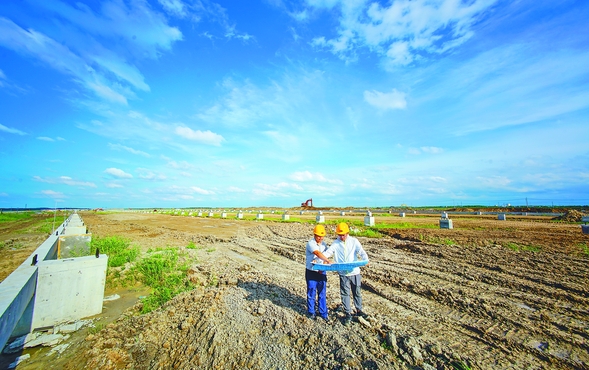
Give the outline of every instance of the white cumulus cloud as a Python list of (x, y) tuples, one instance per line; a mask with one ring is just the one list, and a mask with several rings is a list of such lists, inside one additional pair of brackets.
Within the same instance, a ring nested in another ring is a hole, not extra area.
[(207, 131), (193, 130), (190, 128), (183, 126), (178, 126), (175, 130), (176, 134), (189, 140), (195, 141), (200, 143), (209, 145), (220, 146), (222, 141), (225, 139), (221, 136), (208, 130)]
[(134, 177), (130, 174), (120, 169), (116, 168), (109, 168), (104, 171), (104, 172), (116, 178), (127, 179), (132, 178)]

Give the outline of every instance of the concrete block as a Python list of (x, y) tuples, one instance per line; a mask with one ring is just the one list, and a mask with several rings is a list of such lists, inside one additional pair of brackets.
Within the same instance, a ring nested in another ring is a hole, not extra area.
[(300, 211), (300, 215), (303, 215), (304, 213), (304, 211)]
[(400, 218), (401, 217), (405, 217), (405, 213), (404, 212), (400, 212), (402, 213), (399, 213)]
[(255, 216), (257, 217), (255, 218), (260, 220), (264, 218), (264, 217), (263, 213), (259, 213)]
[(282, 220), (288, 220), (290, 219), (290, 215), (286, 214), (283, 214), (282, 216)]
[(58, 258), (67, 258), (84, 256), (88, 256), (90, 253), (90, 245), (92, 234), (74, 235), (64, 235), (59, 236), (58, 249)]
[(325, 223), (325, 216), (321, 215), (317, 215), (316, 218), (316, 223)]
[(373, 226), (375, 225), (375, 221), (374, 217), (370, 216), (365, 216), (364, 219), (364, 225), (367, 226)]
[(453, 224), (451, 219), (447, 219), (447, 218), (445, 219), (440, 219), (439, 223), (440, 227), (440, 229), (453, 229)]
[(502, 213), (500, 214), (498, 214), (498, 220), (506, 220), (506, 214)]
[(226, 212), (222, 212), (224, 213), (221, 213), (221, 218), (226, 218), (227, 217), (227, 213)]
[(585, 234), (589, 234), (589, 225), (581, 225), (582, 229), (582, 233)]
[(91, 256), (67, 259), (42, 261), (38, 265), (38, 275), (33, 316), (32, 329), (48, 327), (61, 323), (73, 321), (101, 313), (103, 301), (108, 255), (100, 255), (100, 257)]
[(59, 234), (62, 235), (76, 235), (87, 234), (87, 227), (85, 226), (77, 226), (79, 227), (73, 226), (68, 226)]
[(341, 212), (340, 213), (341, 216), (345, 216), (345, 211), (343, 211)]
[(241, 211), (237, 213), (237, 218), (239, 219), (243, 219), (243, 214)]
[(213, 217), (214, 215), (214, 213), (213, 212), (209, 212), (208, 215), (208, 217)]

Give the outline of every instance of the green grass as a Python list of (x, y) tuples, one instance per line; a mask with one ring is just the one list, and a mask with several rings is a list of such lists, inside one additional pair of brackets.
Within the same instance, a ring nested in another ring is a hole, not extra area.
[(375, 224), (374, 228), (379, 229), (406, 229), (425, 228), (438, 229), (440, 225), (434, 224), (420, 224), (420, 225), (409, 222), (400, 222), (398, 223), (379, 223)]
[(517, 252), (522, 251), (526, 251), (537, 252), (541, 250), (541, 247), (537, 246), (520, 245), (516, 243), (510, 242), (509, 242), (504, 246), (506, 247), (513, 250)]
[(450, 365), (456, 370), (471, 370), (471, 369), (465, 362), (461, 361), (452, 361)]
[(422, 234), (420, 234), (419, 238), (421, 241), (430, 243), (447, 245), (451, 246), (453, 245), (457, 245), (457, 243), (453, 240), (454, 239), (431, 236), (425, 236)]
[(177, 250), (174, 248), (167, 248), (167, 249), (155, 251), (150, 253), (136, 264), (134, 270), (137, 274), (138, 279), (153, 289), (152, 293), (143, 300), (143, 304), (142, 313), (147, 313), (156, 309), (177, 295), (185, 291), (191, 290), (194, 287), (186, 277), (188, 266), (184, 264), (180, 264)]
[(358, 231), (350, 230), (350, 235), (354, 236), (358, 236), (372, 238), (382, 238), (383, 236), (384, 235), (377, 231), (370, 228), (366, 228), (368, 229)]
[(33, 216), (34, 212), (4, 212), (0, 214), (0, 223), (5, 222), (10, 222), (26, 220), (30, 219)]
[(105, 324), (103, 323), (97, 322), (93, 327), (89, 327), (88, 332), (90, 334), (96, 334), (105, 328)]
[(581, 250), (582, 250), (584, 255), (588, 257), (589, 257), (589, 245), (588, 247), (587, 243), (579, 243), (578, 245)]
[(188, 245), (186, 247), (187, 249), (191, 249), (196, 250), (201, 249), (204, 247), (195, 244), (193, 241), (190, 241)]
[(119, 267), (124, 265), (129, 262), (133, 262), (139, 255), (139, 247), (130, 245), (130, 240), (117, 236), (111, 236), (113, 237), (93, 238), (90, 244), (90, 250), (91, 254), (95, 254), (97, 248), (99, 249), (100, 253), (108, 255), (108, 267)]

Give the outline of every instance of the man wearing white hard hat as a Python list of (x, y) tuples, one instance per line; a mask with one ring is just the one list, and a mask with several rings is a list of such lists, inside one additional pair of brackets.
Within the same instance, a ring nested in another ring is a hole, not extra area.
[[(362, 309), (361, 282), (360, 268), (356, 267), (351, 270), (343, 271), (339, 271), (340, 283), (340, 291), (341, 301), (346, 314), (344, 321), (344, 325), (350, 325), (352, 317), (352, 312), (350, 299), (350, 295), (352, 295), (357, 316), (365, 316)], [(367, 254), (360, 243), (356, 238), (349, 236), (349, 228), (347, 224), (343, 222), (336, 226), (337, 239), (331, 244), (330, 249), (333, 249), (335, 263), (341, 263), (352, 262), (360, 260), (368, 260)]]

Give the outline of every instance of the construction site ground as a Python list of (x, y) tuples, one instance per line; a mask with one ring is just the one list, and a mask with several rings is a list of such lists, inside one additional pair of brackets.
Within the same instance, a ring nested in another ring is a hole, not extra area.
[[(108, 288), (105, 295), (120, 294), (121, 300), (105, 302), (103, 313), (95, 318), (95, 325), (101, 321), (105, 328), (97, 332), (86, 328), (71, 336), (68, 350), (59, 354), (31, 350), (31, 358), (19, 365), (17, 369), (55, 368), (130, 369), (358, 369), (589, 369), (589, 235), (582, 234), (578, 223), (556, 222), (551, 217), (511, 216), (500, 222), (495, 215), (450, 215), (455, 229), (437, 229), (440, 215), (374, 215), (377, 223), (407, 223), (405, 228), (380, 229), (381, 238), (358, 237), (370, 257), (370, 264), (362, 269), (363, 303), (367, 318), (356, 318), (350, 326), (344, 326), (339, 293), (339, 279), (335, 273), (329, 273), (327, 295), (331, 321), (311, 320), (305, 314), (304, 245), (312, 235), (313, 224), (305, 222), (280, 222), (280, 215), (264, 215), (264, 220), (238, 220), (231, 213), (227, 218), (185, 217), (154, 213), (113, 212), (109, 213), (82, 212), (82, 217), (93, 237), (118, 236), (130, 239), (144, 251), (159, 247), (178, 247), (190, 264), (189, 275), (198, 286), (195, 290), (181, 294), (156, 311), (141, 315), (140, 295), (149, 294), (140, 287)], [(353, 216), (325, 213), (325, 219), (363, 220), (364, 213)], [(334, 239), (334, 225), (328, 225), (327, 243)], [(315, 213), (295, 217), (304, 220), (315, 220)], [(0, 251), (3, 261), (11, 252), (8, 247)], [(191, 242), (202, 247), (195, 249), (186, 248)]]

